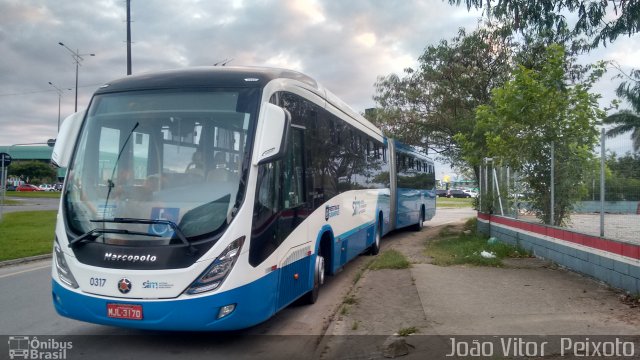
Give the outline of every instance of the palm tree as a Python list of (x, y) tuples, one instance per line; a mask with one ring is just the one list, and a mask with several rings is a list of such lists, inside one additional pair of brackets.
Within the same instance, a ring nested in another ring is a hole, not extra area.
[(640, 151), (640, 71), (636, 70), (632, 74), (633, 83), (631, 84), (624, 82), (617, 88), (616, 92), (617, 96), (628, 100), (633, 110), (622, 110), (615, 114), (609, 116), (604, 119), (603, 123), (609, 125), (616, 125), (605, 133), (609, 137), (614, 137), (630, 131), (634, 153)]

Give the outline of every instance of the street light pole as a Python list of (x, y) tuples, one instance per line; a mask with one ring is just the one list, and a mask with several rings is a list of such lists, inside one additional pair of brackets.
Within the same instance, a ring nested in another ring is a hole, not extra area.
[(77, 112), (77, 107), (78, 87), (78, 75), (79, 67), (80, 63), (84, 60), (83, 56), (95, 56), (95, 54), (93, 53), (80, 54), (78, 49), (75, 51), (71, 49), (63, 43), (59, 42), (58, 44), (62, 46), (68, 50), (72, 55), (72, 57), (74, 60), (76, 64), (76, 68), (75, 91), (75, 112)]
[[(58, 94), (59, 101), (58, 108), (58, 131), (59, 133), (60, 125), (61, 105), (61, 98), (63, 91), (63, 90), (59, 88), (51, 82), (48, 82), (56, 91)], [(67, 90), (72, 90), (70, 89), (69, 89)]]
[(131, 75), (132, 73), (131, 56), (131, 30), (130, 9), (130, 0), (126, 0), (126, 7), (127, 29), (127, 75)]

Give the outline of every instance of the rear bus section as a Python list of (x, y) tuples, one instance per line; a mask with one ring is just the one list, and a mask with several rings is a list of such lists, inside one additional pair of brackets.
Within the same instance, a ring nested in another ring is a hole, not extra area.
[(421, 229), (424, 221), (432, 219), (435, 214), (436, 190), (435, 169), (433, 160), (416, 151), (411, 147), (397, 141), (393, 141), (394, 156), (393, 171), (396, 180), (392, 186), (392, 190), (395, 194), (395, 228), (401, 228), (412, 226), (417, 230)]

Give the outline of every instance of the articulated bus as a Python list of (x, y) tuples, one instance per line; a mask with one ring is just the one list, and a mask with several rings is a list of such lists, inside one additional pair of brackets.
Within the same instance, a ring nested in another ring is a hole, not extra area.
[(59, 315), (98, 324), (145, 329), (191, 330), (228, 330), (244, 328), (261, 323), (296, 300), (314, 304), (326, 276), (336, 274), (346, 263), (362, 253), (378, 254), (381, 237), (394, 229), (412, 227), (417, 230), (435, 214), (435, 174), (433, 161), (403, 144), (383, 136), (382, 132), (311, 78), (300, 73), (281, 69), (238, 67), (204, 67), (132, 76), (108, 83), (94, 93), (87, 110), (65, 119), (51, 157), (56, 165), (68, 168), (57, 218), (52, 269), (53, 304)]

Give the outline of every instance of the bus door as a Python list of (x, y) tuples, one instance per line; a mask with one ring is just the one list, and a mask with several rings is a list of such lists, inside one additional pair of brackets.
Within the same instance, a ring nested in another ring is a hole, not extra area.
[[(306, 202), (305, 196), (304, 131), (303, 127), (296, 125), (292, 125), (285, 158), (283, 159), (281, 181), (282, 210), (279, 217), (277, 228), (278, 237), (282, 241), (297, 228), (299, 236), (293, 244), (294, 248), (307, 242), (307, 231), (298, 227), (307, 225), (302, 223), (309, 213), (309, 206)], [(278, 308), (286, 305), (299, 296), (308, 291), (308, 280), (310, 275), (310, 258), (305, 251), (288, 251), (286, 257), (283, 261), (284, 268), (281, 272), (279, 284)]]
[[(310, 258), (305, 250), (308, 234), (307, 229), (299, 226), (307, 226), (303, 221), (310, 211), (310, 206), (306, 201), (305, 195), (304, 168), (304, 128), (293, 125), (289, 133), (286, 155), (279, 160), (260, 165), (258, 171), (257, 191), (254, 206), (251, 241), (249, 255), (249, 263), (256, 268), (277, 250), (281, 250), (281, 256), (278, 260), (278, 266), (282, 268), (279, 275), (276, 305), (276, 310), (281, 308), (308, 290), (310, 266)], [(295, 229), (297, 238), (287, 242), (288, 248), (282, 249), (282, 243), (288, 238)]]

